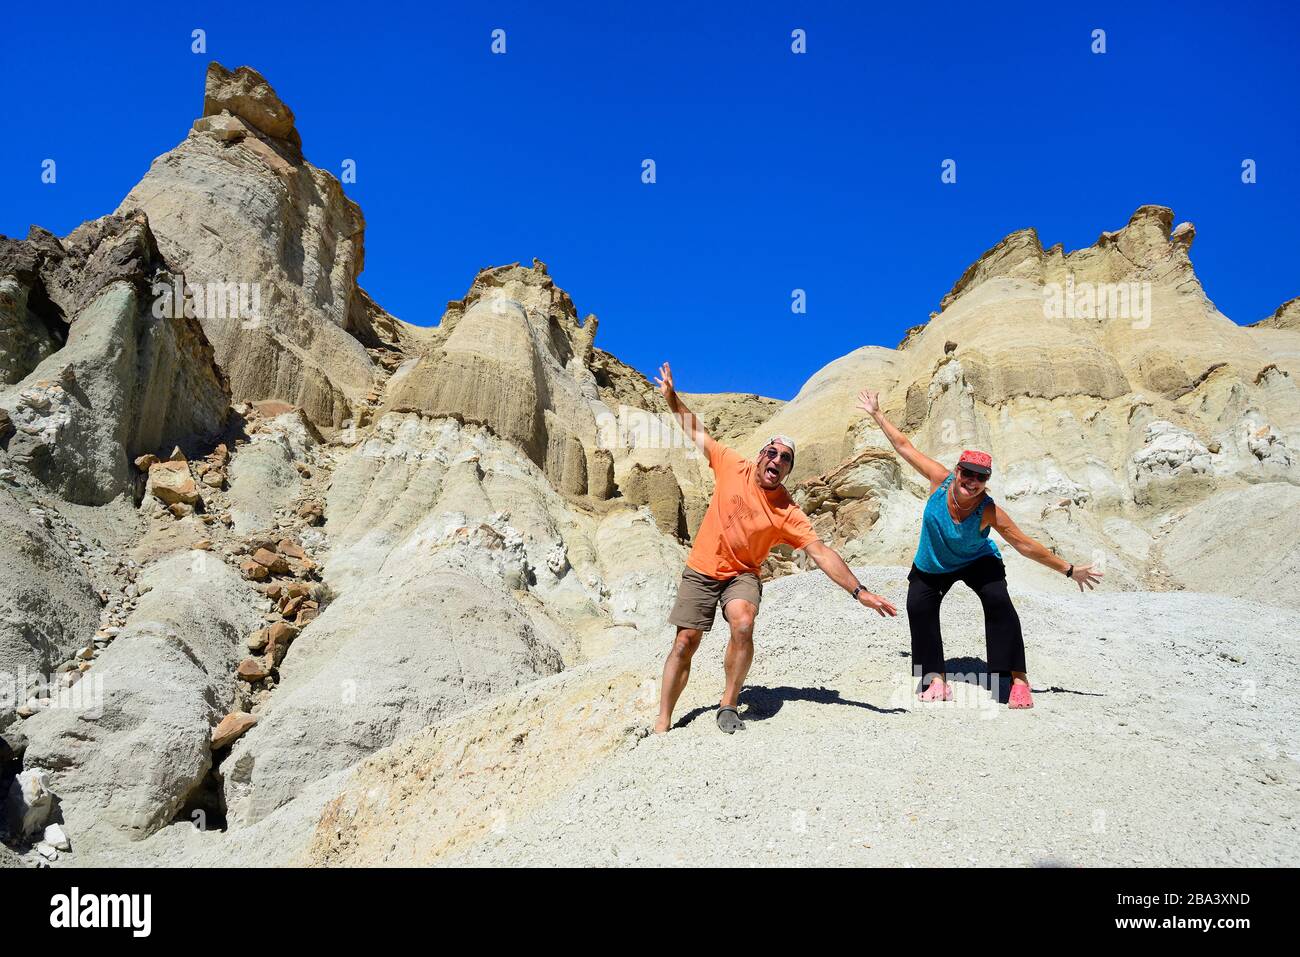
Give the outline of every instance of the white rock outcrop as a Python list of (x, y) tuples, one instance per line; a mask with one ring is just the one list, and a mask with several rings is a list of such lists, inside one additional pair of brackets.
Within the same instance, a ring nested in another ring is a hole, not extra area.
[(123, 631), (98, 655), (92, 671), (71, 687), (53, 694), (50, 707), (23, 723), (28, 739), (25, 766), (47, 773), (68, 827), (75, 834), (108, 844), (144, 838), (170, 822), (211, 768), (210, 730), (231, 705), (234, 691), (233, 675), (243, 637), (260, 622), (249, 590), (234, 569), (205, 551), (179, 552), (147, 568), (141, 579), (146, 589)]

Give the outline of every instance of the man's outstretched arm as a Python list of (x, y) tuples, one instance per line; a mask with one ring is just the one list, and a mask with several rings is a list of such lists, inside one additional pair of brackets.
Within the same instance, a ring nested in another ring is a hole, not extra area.
[[(804, 550), (830, 579), (850, 593), (862, 585), (838, 553), (821, 541), (815, 541), (806, 546)], [(882, 617), (898, 615), (896, 608), (881, 596), (871, 593), (863, 587), (857, 598), (860, 604), (879, 613)]]
[(704, 453), (707, 461), (712, 461), (712, 453), (715, 442), (704, 428), (696, 415), (688, 409), (675, 391), (670, 365), (665, 362), (660, 368), (656, 383), (670, 410), (677, 419), (688, 438)]

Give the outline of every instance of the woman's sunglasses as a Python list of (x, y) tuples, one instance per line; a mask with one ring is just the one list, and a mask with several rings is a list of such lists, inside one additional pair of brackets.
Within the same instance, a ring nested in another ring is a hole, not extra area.
[(977, 473), (964, 468), (959, 468), (958, 470), (961, 477), (970, 480), (982, 482), (986, 482), (989, 476)]
[(793, 464), (793, 456), (788, 452), (779, 452), (773, 447), (767, 447), (762, 451), (763, 456), (770, 460), (773, 459), (778, 459), (780, 463), (788, 466)]

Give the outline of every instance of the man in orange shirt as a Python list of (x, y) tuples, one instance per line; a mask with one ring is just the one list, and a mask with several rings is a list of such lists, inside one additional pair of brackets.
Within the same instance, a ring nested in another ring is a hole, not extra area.
[(760, 567), (773, 546), (783, 542), (806, 552), (823, 572), (861, 604), (885, 616), (896, 616), (896, 609), (886, 599), (865, 590), (839, 555), (819, 540), (803, 510), (795, 504), (782, 484), (794, 465), (794, 441), (783, 435), (771, 438), (753, 462), (712, 439), (675, 392), (670, 367), (665, 362), (655, 382), (686, 434), (704, 452), (715, 475), (715, 488), (705, 516), (696, 535), (669, 620), (678, 627), (675, 641), (665, 664), (656, 734), (669, 730), (673, 709), (689, 678), (691, 660), (719, 605), (732, 633), (725, 654), (726, 682), (716, 722), (728, 734), (744, 728), (737, 711), (739, 694), (753, 658), (752, 627), (761, 601)]

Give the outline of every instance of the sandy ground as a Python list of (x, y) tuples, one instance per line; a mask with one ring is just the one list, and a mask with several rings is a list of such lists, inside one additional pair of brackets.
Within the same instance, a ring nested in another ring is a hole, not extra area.
[[(952, 673), (966, 672), (953, 703), (920, 705), (913, 700), (906, 619), (883, 621), (852, 605), (824, 576), (813, 572), (769, 584), (756, 631), (756, 659), (742, 700), (746, 729), (732, 737), (720, 733), (714, 721), (725, 633), (719, 625), (705, 640), (670, 734), (647, 737), (604, 763), (565, 795), (445, 863), (485, 865), (1147, 865), (1300, 865), (1300, 710), (1286, 685), (1296, 674), (1300, 616), (1289, 610), (1224, 597), (1187, 593), (1029, 592), (1013, 589), (1025, 630), (1036, 708), (1009, 712), (983, 685), (983, 623), (977, 599), (959, 585), (944, 604), (945, 648)], [(860, 569), (860, 576), (901, 606), (906, 585), (902, 568)]]

